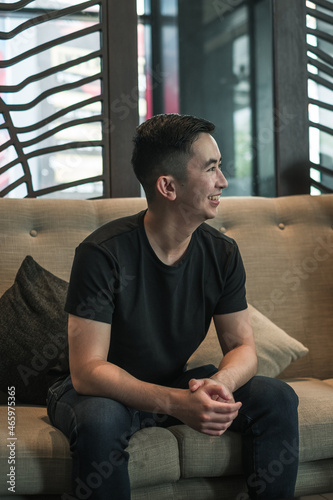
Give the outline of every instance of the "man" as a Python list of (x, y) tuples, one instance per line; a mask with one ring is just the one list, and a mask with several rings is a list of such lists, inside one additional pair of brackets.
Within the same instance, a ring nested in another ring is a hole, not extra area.
[[(197, 431), (219, 437), (229, 428), (242, 433), (244, 471), (251, 499), (269, 499), (293, 496), (297, 469), (297, 458), (285, 460), (278, 476), (267, 476), (267, 468), (278, 460), (284, 450), (283, 442), (298, 443), (297, 398), (292, 389), (281, 381), (255, 376), (257, 365), (256, 351), (245, 298), (245, 272), (236, 243), (203, 222), (216, 216), (222, 191), (228, 184), (221, 170), (221, 155), (212, 134), (214, 125), (203, 119), (172, 114), (155, 116), (137, 128), (132, 161), (134, 170), (146, 193), (148, 211), (108, 223), (88, 237), (76, 250), (66, 307), (69, 314), (69, 349), (71, 376), (50, 389), (49, 414), (52, 422), (69, 437), (73, 456), (73, 491), (78, 499), (88, 477), (113, 456), (113, 473), (100, 475), (88, 498), (105, 500), (130, 498), (127, 445), (131, 435), (149, 421), (155, 424), (185, 423)], [(188, 372), (184, 371), (186, 361), (205, 337), (212, 317), (224, 355), (218, 368), (208, 365)]]

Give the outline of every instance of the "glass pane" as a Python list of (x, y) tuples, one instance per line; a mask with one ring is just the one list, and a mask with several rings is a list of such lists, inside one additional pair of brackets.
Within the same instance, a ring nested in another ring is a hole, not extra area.
[(71, 149), (41, 156), (37, 159), (32, 157), (29, 161), (29, 165), (32, 177), (34, 190), (38, 190), (65, 183), (74, 182), (96, 176), (101, 175), (103, 170), (102, 157), (100, 148), (82, 148), (80, 149)]
[[(7, 58), (11, 59), (39, 45), (49, 42), (58, 38), (78, 31), (89, 27), (98, 23), (99, 19), (96, 15), (95, 20), (92, 16), (89, 21), (86, 18), (84, 21), (79, 19), (75, 20), (60, 19), (50, 20), (45, 23), (36, 25), (26, 29), (22, 32), (17, 34), (10, 44), (8, 42)], [(14, 29), (30, 19), (30, 17), (27, 11), (25, 16), (15, 17), (8, 17), (4, 18), (4, 27), (3, 31), (10, 32)], [(99, 35), (93, 34), (96, 40), (88, 40), (83, 42), (83, 44), (74, 41), (68, 42), (69, 48), (74, 47), (86, 47), (92, 50), (95, 47), (99, 45)], [(49, 49), (54, 52), (56, 48)]]
[(161, 0), (161, 14), (163, 15), (172, 16), (176, 16), (178, 13), (178, 9), (177, 0)]
[[(269, 4), (266, 0), (254, 2), (239, 0), (228, 2), (205, 0), (180, 0), (176, 1), (160, 0), (160, 11), (155, 10), (148, 16), (139, 18), (138, 35), (138, 56), (141, 122), (154, 114), (176, 112), (195, 115), (211, 120), (216, 126), (215, 137), (221, 150), (224, 173), (230, 183), (225, 195), (243, 195), (260, 194), (264, 196), (275, 196), (273, 99), (272, 90), (272, 29), (267, 19), (272, 19)], [(251, 58), (251, 54), (255, 54), (256, 64)], [(251, 19), (255, 25), (250, 26)]]
[[(33, 9), (45, 9), (47, 4), (47, 10), (58, 10), (73, 6), (82, 3), (82, 0), (47, 0), (47, 2), (44, 1), (46, 0), (36, 0), (29, 3), (28, 8)], [(99, 6), (93, 6), (93, 7), (89, 8), (94, 11), (98, 10)]]
[(10, 140), (10, 137), (8, 129), (0, 129), (0, 146), (4, 145), (6, 142)]
[(226, 196), (252, 194), (252, 159), (251, 154), (252, 132), (251, 85), (250, 80), (249, 27), (248, 10), (245, 6), (234, 9), (221, 17), (210, 1), (203, 1), (194, 4), (188, 0), (181, 0), (179, 6), (179, 24), (180, 48), (179, 56), (180, 78), (180, 109), (181, 113), (198, 115), (212, 121), (216, 126), (215, 137), (219, 145), (222, 156), (222, 167), (229, 183), (229, 187), (225, 192)]
[(20, 163), (7, 170), (1, 175), (0, 176), (0, 192), (7, 188), (12, 182), (17, 180), (21, 178), (24, 174), (24, 172), (21, 164)]
[[(11, 164), (13, 162), (17, 161), (18, 156), (14, 146), (10, 146), (0, 152), (0, 167)], [(10, 183), (15, 181), (19, 177), (13, 177), (13, 174), (18, 171), (11, 169), (4, 171), (4, 176), (1, 183), (0, 191), (9, 185)], [(6, 139), (3, 143), (7, 142), (8, 138), (7, 131), (3, 130), (0, 130), (0, 138), (2, 135), (2, 131), (4, 134), (3, 136), (4, 138), (6, 133)], [(6, 179), (6, 183), (4, 185), (4, 179)], [(8, 174), (9, 171), (12, 174)], [(1, 141), (2, 143), (2, 138)]]
[(164, 80), (163, 78), (164, 108), (165, 113), (179, 113), (179, 85), (178, 62), (178, 28), (175, 26), (166, 26), (162, 28), (162, 50), (163, 70)]
[(139, 119), (140, 123), (151, 117), (153, 113), (152, 106), (153, 83), (152, 78), (151, 31), (151, 25), (138, 24), (138, 76), (139, 98)]
[(149, 15), (151, 11), (151, 9), (150, 0), (137, 0), (137, 14), (140, 16), (145, 15)]
[(39, 197), (43, 198), (49, 198), (72, 199), (83, 199), (101, 197), (103, 196), (103, 182), (94, 182), (96, 183), (90, 182), (92, 183), (86, 183), (78, 186), (65, 189), (58, 191), (55, 193), (49, 193)]
[[(70, 61), (74, 61), (70, 69), (63, 70), (59, 73), (53, 71), (51, 76), (46, 76), (42, 79), (27, 86), (21, 93), (28, 93), (33, 98), (32, 88), (44, 90), (50, 88), (51, 83), (56, 84), (75, 81), (84, 76), (90, 76), (99, 72), (100, 68), (100, 59), (91, 59), (84, 63), (75, 65), (75, 61), (82, 57), (87, 56), (98, 49), (100, 42), (98, 32), (84, 37), (81, 37), (74, 41), (68, 42), (46, 50), (39, 54), (27, 58), (5, 69), (5, 81), (6, 85), (18, 85), (31, 75), (40, 73)], [(6, 42), (5, 49), (9, 56), (5, 59), (11, 59), (12, 54), (15, 56), (21, 54), (22, 50), (21, 44), (13, 44), (15, 48), (9, 47)], [(18, 97), (14, 100), (19, 103), (20, 94), (16, 93), (14, 97)], [(38, 40), (34, 39), (35, 43), (31, 42), (31, 47), (39, 44)]]
[(13, 189), (6, 195), (3, 197), (10, 198), (22, 198), (26, 197), (28, 193), (27, 188), (25, 183), (20, 184), (20, 185)]

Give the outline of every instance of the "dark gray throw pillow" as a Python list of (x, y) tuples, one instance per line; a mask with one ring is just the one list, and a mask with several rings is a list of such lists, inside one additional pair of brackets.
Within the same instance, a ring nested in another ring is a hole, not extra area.
[(8, 388), (14, 386), (17, 400), (23, 403), (45, 405), (48, 387), (60, 377), (69, 374), (67, 330), (68, 315), (64, 310), (68, 284), (37, 264), (31, 256), (27, 256), (19, 268), (14, 283), (3, 295), (0, 299), (0, 350), (1, 354), (0, 373), (0, 390), (7, 392)]

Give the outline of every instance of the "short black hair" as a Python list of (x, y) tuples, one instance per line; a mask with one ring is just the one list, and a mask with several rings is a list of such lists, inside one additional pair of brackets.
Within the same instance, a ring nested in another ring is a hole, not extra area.
[(132, 156), (132, 163), (135, 174), (145, 191), (148, 203), (154, 198), (156, 182), (161, 175), (173, 175), (179, 182), (183, 182), (186, 178), (187, 172), (186, 166), (192, 154), (191, 148), (193, 143), (198, 137), (200, 133), (212, 133), (215, 129), (215, 125), (209, 121), (189, 115), (171, 114), (162, 114), (154, 116), (143, 123), (138, 127), (134, 139), (134, 148)]

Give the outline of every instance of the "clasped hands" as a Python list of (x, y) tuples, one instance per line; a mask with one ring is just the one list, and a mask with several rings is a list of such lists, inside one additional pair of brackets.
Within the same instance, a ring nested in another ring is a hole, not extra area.
[(237, 416), (242, 404), (241, 402), (235, 402), (232, 394), (226, 386), (210, 378), (203, 379), (191, 379), (189, 382), (189, 389), (183, 391), (184, 400), (182, 405), (178, 406), (176, 416), (187, 425), (196, 430), (203, 433), (214, 436), (220, 436), (229, 428), (233, 421)]

